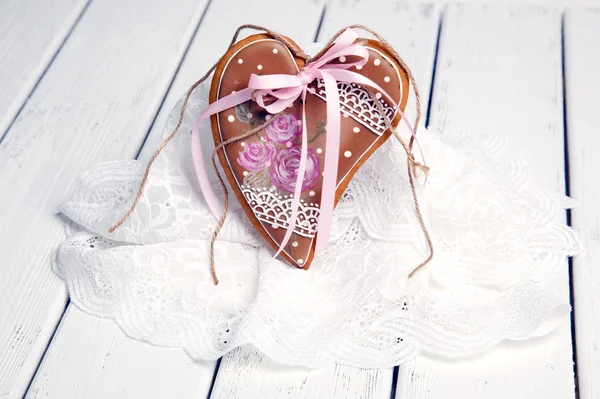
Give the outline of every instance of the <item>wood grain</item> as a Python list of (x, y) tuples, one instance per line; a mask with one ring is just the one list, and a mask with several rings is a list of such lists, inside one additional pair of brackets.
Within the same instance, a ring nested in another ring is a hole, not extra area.
[(88, 0), (67, 0), (45, 1), (41, 2), (29, 0), (5, 0), (0, 3), (0, 87), (2, 91), (0, 95), (0, 140), (52, 59), (88, 3)]
[(134, 157), (143, 140), (199, 19), (206, 2), (183, 0), (175, 8), (166, 2), (149, 2), (142, 0), (107, 0), (92, 3), (52, 64), (0, 145), (0, 258), (0, 396), (10, 398), (22, 397), (67, 303), (67, 294), (63, 284), (51, 271), (50, 262), (58, 244), (65, 239), (63, 224), (55, 215), (57, 204), (63, 200), (77, 177), (97, 161)]
[[(36, 376), (25, 398), (79, 398), (96, 399), (157, 398), (206, 398), (212, 379), (215, 362), (195, 362), (179, 350), (154, 347), (141, 342), (125, 338), (123, 333), (113, 321), (93, 317), (84, 313), (75, 306), (70, 305)], [(73, 334), (77, 330), (80, 334)]]
[[(215, 382), (212, 398), (244, 398), (251, 397), (270, 398), (279, 397), (304, 398), (390, 398), (393, 369), (381, 369), (365, 370), (343, 365), (336, 365), (320, 370), (306, 370), (274, 364), (253, 349), (244, 347), (233, 352), (224, 357)], [(412, 69), (426, 98), (429, 91), (422, 88), (430, 86), (439, 20), (439, 9), (430, 5), (406, 6), (391, 2), (380, 2), (376, 8), (371, 2), (334, 1), (328, 4), (318, 41), (325, 42), (338, 30), (352, 23), (362, 23), (378, 31), (396, 48)]]
[(240, 347), (223, 358), (215, 384), (211, 399), (250, 398), (320, 398), (324, 399), (335, 398), (359, 398), (363, 399), (380, 398), (389, 398), (392, 379), (392, 369), (379, 370), (375, 369), (367, 370), (339, 365), (332, 365), (321, 369), (311, 370), (300, 367), (283, 366), (273, 362), (263, 355), (256, 349), (249, 347)]
[[(194, 363), (182, 350), (158, 348), (128, 338), (111, 320), (99, 320), (78, 310), (74, 305), (70, 304), (31, 386), (28, 397), (73, 398), (138, 398), (161, 397), (184, 398), (206, 398), (212, 381), (215, 362)], [(179, 97), (183, 95), (189, 86), (203, 74), (225, 50), (236, 28), (243, 23), (263, 24), (286, 32), (304, 41), (311, 41), (316, 31), (303, 29), (308, 20), (316, 29), (323, 5), (316, 1), (296, 8), (300, 18), (293, 22), (271, 17), (282, 14), (289, 8), (291, 3), (278, 0), (263, 0), (244, 5), (232, 0), (212, 0), (193, 39), (191, 46), (183, 60), (149, 136), (142, 149), (142, 154), (152, 154), (161, 140), (162, 129), (167, 116)], [(132, 144), (128, 153), (116, 156), (133, 158), (138, 151)], [(128, 69), (131, 63), (123, 61), (114, 66), (116, 70)], [(149, 111), (143, 120), (149, 124), (156, 114)], [(192, 21), (199, 21), (201, 8), (197, 8)], [(144, 46), (150, 46), (155, 38), (150, 36)], [(143, 134), (144, 128), (137, 127), (137, 134)], [(273, 14), (265, 13), (264, 9), (270, 9)], [(160, 91), (153, 96), (165, 95)], [(223, 34), (215, 35), (216, 30)]]
[[(433, 128), (442, 132), (461, 131), (469, 135), (497, 135), (509, 138), (508, 151), (515, 158), (525, 159), (532, 168), (540, 186), (551, 191), (565, 193), (565, 178), (563, 136), (561, 49), (561, 17), (558, 11), (540, 8), (464, 5), (448, 5), (444, 15), (436, 72), (430, 122)], [(565, 319), (564, 324), (551, 335), (533, 342), (508, 343), (482, 356), (453, 362), (420, 358), (400, 368), (396, 398), (512, 398), (534, 398), (565, 399), (574, 397), (573, 363), (569, 320)], [(564, 269), (551, 285), (552, 291), (569, 301), (568, 270), (566, 259)]]
[(574, 301), (577, 364), (580, 399), (600, 398), (600, 314), (598, 310), (600, 303), (600, 272), (597, 267), (600, 257), (600, 211), (598, 204), (600, 197), (600, 185), (596, 174), (600, 167), (600, 159), (597, 154), (600, 144), (600, 121), (598, 117), (598, 107), (600, 103), (600, 49), (597, 44), (597, 40), (600, 36), (600, 9), (573, 9), (566, 12), (564, 22), (565, 69), (566, 89), (566, 109), (570, 194), (580, 205), (572, 210), (572, 226), (581, 233), (585, 252), (573, 260), (572, 281)]

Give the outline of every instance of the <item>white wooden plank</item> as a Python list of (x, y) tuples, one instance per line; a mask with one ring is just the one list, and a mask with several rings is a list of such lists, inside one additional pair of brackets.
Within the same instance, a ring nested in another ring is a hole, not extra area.
[[(218, 372), (212, 395), (213, 398), (279, 397), (328, 398), (389, 398), (392, 384), (393, 368), (367, 370), (341, 365), (333, 365), (323, 369), (310, 371), (306, 369), (276, 365), (252, 348), (241, 348), (224, 357)], [(361, 23), (371, 27), (386, 37), (412, 67), (421, 86), (426, 108), (431, 78), (440, 16), (438, 7), (429, 5), (408, 6), (389, 1), (377, 3), (379, 7), (374, 7), (372, 2), (365, 1), (359, 2), (353, 1), (335, 0), (328, 5), (319, 37), (319, 42), (325, 42), (338, 30), (352, 23)]]
[(27, 0), (8, 0), (0, 2), (0, 86), (2, 90), (0, 97), (0, 139), (53, 57), (59, 49), (68, 33), (88, 2), (87, 0), (58, 0), (50, 2), (39, 2)]
[(392, 369), (379, 370), (375, 369), (367, 370), (337, 365), (333, 365), (319, 369), (311, 370), (301, 367), (283, 366), (273, 362), (253, 348), (243, 347), (235, 350), (223, 358), (215, 383), (211, 399), (250, 398), (364, 398), (389, 398), (392, 381)]
[(600, 9), (567, 10), (564, 22), (564, 31), (567, 127), (570, 194), (581, 204), (571, 212), (573, 227), (580, 232), (584, 241), (585, 253), (573, 259), (572, 280), (574, 303), (577, 356), (578, 383), (580, 399), (600, 398), (600, 315), (598, 311), (600, 304), (600, 272), (597, 267), (600, 256), (600, 210), (597, 205), (600, 198), (600, 185), (597, 178), (597, 172), (600, 168), (600, 158), (596, 155), (600, 145), (600, 121), (598, 117), (598, 107), (600, 103), (600, 49), (597, 44), (597, 40), (600, 36)]
[[(86, 315), (71, 304), (52, 342), (29, 391), (28, 397), (36, 398), (46, 396), (59, 398), (68, 397), (105, 398), (158, 397), (195, 398), (206, 397), (212, 380), (215, 362), (193, 363), (183, 351), (156, 348), (128, 338), (113, 322), (96, 320), (93, 316)], [(225, 50), (236, 28), (243, 23), (263, 24), (274, 29), (278, 29), (301, 41), (309, 42), (313, 39), (324, 6), (319, 2), (306, 3), (301, 6), (295, 5), (297, 20), (273, 18), (273, 15), (283, 15), (292, 3), (278, 0), (263, 0), (240, 4), (231, 0), (213, 0), (183, 61), (159, 115), (143, 148), (143, 153), (152, 154), (159, 142), (165, 120), (177, 100), (198, 77), (204, 73)], [(109, 351), (113, 360), (106, 361), (105, 356)]]
[[(138, 341), (128, 339), (124, 345), (123, 333), (113, 321), (89, 316), (74, 306), (70, 306), (67, 311), (40, 369), (26, 397), (31, 398), (200, 398), (206, 398), (212, 379), (215, 362), (196, 363), (179, 350), (153, 347)], [(62, 333), (74, 325), (81, 330), (79, 334)], [(68, 372), (61, 373), (57, 372), (58, 366)]]
[(63, 224), (55, 215), (57, 203), (62, 200), (77, 177), (93, 164), (99, 161), (133, 157), (144, 138), (205, 6), (205, 1), (183, 0), (174, 5), (168, 2), (137, 0), (106, 0), (92, 3), (52, 64), (0, 146), (0, 259), (0, 396), (10, 398), (21, 397), (64, 310), (67, 298), (63, 283), (51, 272), (50, 260), (58, 244), (64, 240)]
[[(553, 9), (468, 5), (450, 5), (444, 15), (433, 94), (430, 125), (443, 132), (462, 131), (469, 135), (493, 134), (508, 137), (511, 154), (528, 162), (542, 187), (564, 193), (564, 167), (560, 14)], [(460, 361), (445, 361), (420, 358), (400, 368), (398, 383), (397, 398), (533, 398), (574, 398), (574, 385), (570, 325), (566, 319), (557, 332), (535, 342), (507, 343), (490, 353)], [(552, 291), (569, 301), (567, 261), (564, 270), (551, 286)]]

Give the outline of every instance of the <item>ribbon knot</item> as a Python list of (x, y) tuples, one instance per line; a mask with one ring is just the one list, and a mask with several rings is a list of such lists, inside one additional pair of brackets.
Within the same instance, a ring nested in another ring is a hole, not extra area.
[(299, 72), (297, 76), (300, 82), (303, 86), (306, 86), (312, 82), (315, 78), (308, 67), (305, 67)]
[[(347, 70), (352, 67), (365, 65), (369, 57), (368, 49), (364, 46), (354, 42), (360, 37), (354, 29), (347, 29), (341, 34), (333, 45), (317, 59), (313, 60), (295, 75), (280, 74), (264, 75), (251, 74), (247, 88), (223, 97), (209, 105), (202, 113), (193, 127), (191, 144), (193, 161), (201, 190), (212, 212), (219, 218), (221, 206), (212, 190), (204, 164), (197, 125), (201, 120), (252, 99), (269, 113), (276, 114), (293, 105), (298, 98), (302, 98), (302, 124), (301, 151), (288, 226), (285, 235), (275, 256), (279, 254), (287, 244), (293, 233), (298, 215), (307, 160), (308, 137), (305, 108), (308, 85), (316, 79), (322, 79), (324, 84), (327, 108), (325, 153), (323, 171), (323, 183), (321, 193), (320, 217), (318, 221), (318, 232), (315, 245), (315, 257), (323, 250), (329, 240), (336, 193), (341, 129), (339, 91), (336, 83), (341, 82), (353, 83), (373, 88), (384, 95), (396, 111), (402, 112), (388, 93), (370, 79), (358, 73)], [(409, 123), (405, 121), (414, 137), (415, 133)], [(267, 97), (274, 100), (268, 104), (264, 103)]]

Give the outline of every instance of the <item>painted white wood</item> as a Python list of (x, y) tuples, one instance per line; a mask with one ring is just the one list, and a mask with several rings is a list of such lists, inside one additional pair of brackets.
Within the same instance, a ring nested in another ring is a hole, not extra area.
[(597, 174), (600, 169), (600, 159), (597, 154), (600, 147), (600, 121), (598, 117), (598, 108), (600, 104), (600, 49), (597, 44), (600, 33), (600, 9), (567, 10), (564, 21), (565, 66), (566, 92), (566, 111), (569, 165), (569, 183), (571, 196), (581, 204), (572, 211), (572, 226), (581, 233), (584, 242), (585, 252), (573, 260), (572, 272), (574, 295), (575, 328), (577, 348), (577, 367), (580, 399), (600, 398), (600, 315), (598, 311), (600, 304), (600, 271), (597, 266), (600, 259), (600, 210), (598, 206), (600, 191)]
[[(459, 130), (471, 135), (493, 134), (507, 137), (510, 141), (508, 147), (511, 154), (527, 161), (532, 168), (540, 186), (553, 191), (565, 193), (564, 167), (561, 50), (561, 16), (557, 11), (548, 9), (471, 5), (448, 5), (444, 15), (433, 94), (430, 125), (441, 131)], [(553, 334), (533, 342), (507, 343), (487, 354), (460, 361), (446, 361), (420, 358), (400, 368), (396, 398), (470, 398), (503, 399), (536, 398), (565, 399), (574, 397), (574, 386), (570, 324), (567, 318), (563, 325)], [(565, 260), (565, 268), (551, 285), (551, 290), (569, 301), (568, 268)]]
[(59, 48), (71, 28), (87, 3), (87, 0), (59, 0), (55, 1), (5, 0), (0, 3), (0, 87), (2, 91), (0, 95), (0, 138), (2, 137), (10, 123), (14, 118), (41, 75)]
[(183, 0), (176, 3), (139, 0), (106, 0), (92, 2), (0, 146), (0, 268), (0, 398), (21, 398), (54, 330), (64, 311), (67, 298), (63, 283), (51, 272), (50, 261), (57, 246), (64, 238), (63, 223), (55, 216), (57, 204), (64, 199), (70, 187), (81, 173), (98, 161), (134, 157), (143, 140), (206, 4), (205, 1)]
[[(84, 398), (89, 399), (168, 398), (206, 398), (212, 379), (215, 362), (207, 362), (197, 363), (179, 350), (154, 347), (141, 342), (125, 338), (123, 333), (113, 321), (89, 316), (74, 306), (69, 306), (40, 368), (25, 398)], [(80, 332), (75, 334), (75, 327)]]
[[(391, 393), (393, 368), (367, 370), (341, 365), (334, 365), (318, 370), (312, 370), (275, 364), (254, 349), (243, 347), (224, 357), (218, 372), (211, 398), (275, 398), (279, 397), (302, 398), (389, 398)], [(372, 2), (352, 2), (336, 0), (328, 5), (319, 37), (319, 42), (325, 42), (338, 30), (352, 23), (361, 23), (374, 28), (387, 38), (413, 68), (421, 86), (426, 108), (432, 72), (439, 21), (439, 8), (425, 5), (408, 6), (390, 2), (377, 3), (379, 7), (374, 7)]]
[(392, 381), (392, 369), (380, 370), (375, 369), (367, 370), (339, 365), (333, 365), (321, 369), (311, 370), (300, 367), (283, 366), (270, 360), (255, 349), (250, 347), (243, 347), (235, 350), (223, 358), (215, 383), (211, 399), (250, 398), (320, 398), (324, 399), (335, 398), (389, 398)]
[[(81, 398), (149, 398), (153, 397), (206, 398), (213, 376), (215, 362), (194, 363), (183, 351), (155, 347), (130, 339), (111, 321), (97, 319), (80, 311), (71, 303), (29, 390), (28, 398)], [(151, 155), (160, 141), (161, 130), (166, 117), (177, 100), (198, 77), (202, 75), (225, 50), (236, 28), (243, 23), (263, 24), (286, 33), (302, 42), (312, 41), (324, 6), (319, 2), (306, 3), (300, 7), (296, 6), (296, 14), (300, 18), (293, 20), (272, 18), (273, 15), (283, 15), (292, 3), (278, 0), (265, 0), (255, 1), (251, 4), (243, 4), (230, 0), (213, 0), (209, 6), (186, 56), (183, 61), (144, 147), (142, 153)], [(119, 68), (126, 69), (129, 64), (121, 63)], [(149, 113), (146, 120), (151, 120), (154, 115)], [(131, 157), (135, 155), (131, 150), (127, 156)]]

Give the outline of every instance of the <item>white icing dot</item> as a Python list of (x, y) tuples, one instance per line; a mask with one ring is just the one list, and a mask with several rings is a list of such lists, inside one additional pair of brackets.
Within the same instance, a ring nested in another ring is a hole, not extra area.
[(375, 59), (374, 61), (374, 65), (377, 66), (379, 66), (381, 62), (380, 59)]
[(310, 191), (309, 194), (309, 196), (315, 196), (315, 192), (314, 191)]
[(344, 113), (343, 116), (343, 117), (348, 118), (349, 116), (348, 115)]
[(242, 64), (243, 63), (243, 59), (239, 58), (237, 62), (239, 63), (237, 64)]
[(364, 67), (361, 65), (360, 65), (356, 66), (357, 71), (358, 70), (360, 70)]
[(275, 224), (273, 224), (270, 226), (274, 229), (277, 229), (279, 227)]
[(303, 264), (304, 262), (304, 260), (302, 259), (298, 259), (297, 262), (299, 264)]
[(384, 78), (384, 82), (388, 83), (389, 81), (390, 83), (390, 78), (389, 76), (385, 76)]
[(246, 116), (248, 118), (252, 118), (253, 117), (252, 113), (247, 113)]
[(298, 242), (296, 241), (295, 240), (292, 244), (293, 247), (297, 247), (298, 246)]
[(348, 158), (352, 156), (352, 153), (349, 151), (345, 151), (344, 154), (345, 157)]
[(340, 56), (339, 59), (339, 61), (343, 63), (346, 62), (346, 57), (344, 56)]
[(249, 172), (247, 171), (243, 171), (243, 176), (248, 176)]
[(274, 48), (273, 50), (273, 54), (277, 54), (278, 53), (278, 49)]
[(317, 154), (321, 154), (322, 153), (322, 149), (321, 148), (317, 148), (316, 151)]
[(359, 133), (360, 129), (359, 127), (354, 127), (353, 130), (354, 133)]
[(230, 93), (233, 94), (237, 92), (234, 90)]
[(267, 120), (270, 120), (272, 117), (273, 116), (269, 114), (265, 116), (266, 121)]
[(258, 66), (257, 64), (257, 69), (260, 70), (262, 70), (263, 66), (259, 64)]
[(229, 115), (228, 117), (228, 121), (230, 122), (234, 122), (235, 121), (235, 117), (233, 115)]
[(377, 94), (376, 92), (376, 99), (381, 99), (382, 95), (382, 94), (378, 92)]
[(241, 142), (241, 146), (244, 147), (245, 147), (246, 143), (245, 142)]

